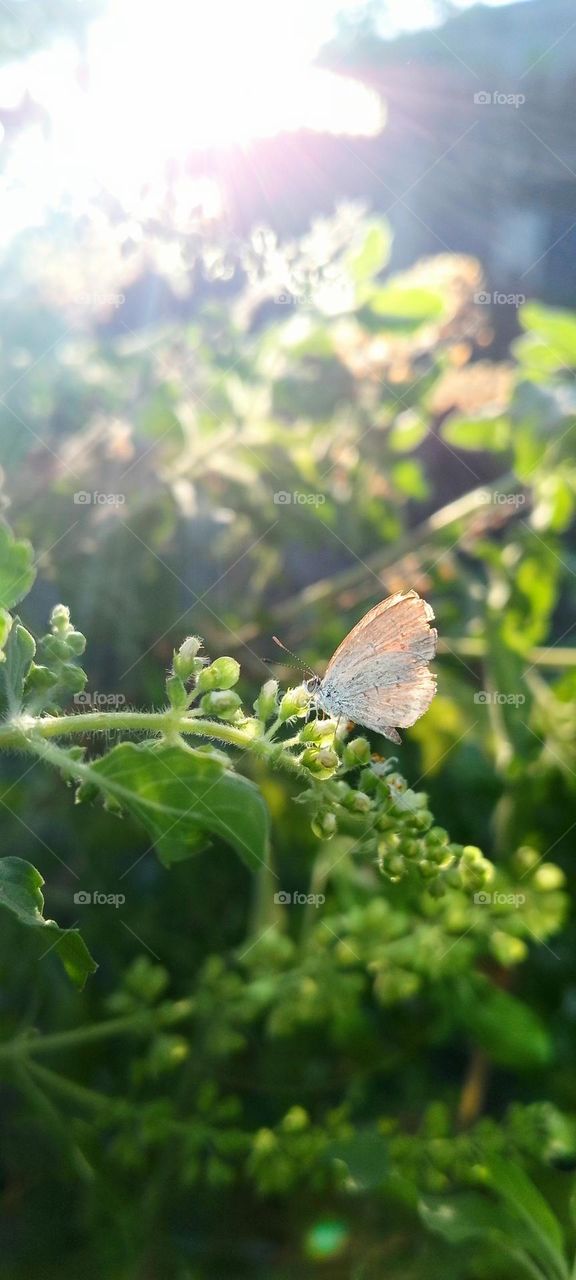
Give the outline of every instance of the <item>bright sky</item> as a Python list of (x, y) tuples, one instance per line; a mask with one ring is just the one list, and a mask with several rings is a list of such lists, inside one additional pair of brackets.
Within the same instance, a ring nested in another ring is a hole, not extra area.
[[(0, 180), (5, 235), (41, 217), (44, 210), (66, 198), (78, 208), (104, 186), (128, 202), (143, 182), (154, 182), (169, 160), (183, 158), (191, 148), (248, 142), (252, 138), (301, 127), (351, 134), (372, 134), (382, 126), (381, 103), (369, 89), (311, 65), (320, 47), (334, 33), (336, 16), (343, 9), (352, 14), (362, 0), (211, 0), (111, 0), (107, 12), (90, 26), (80, 79), (79, 50), (64, 43), (19, 64), (0, 69), (0, 105), (16, 104), (26, 88), (49, 112), (53, 128), (48, 138), (39, 126), (26, 132), (12, 152)], [(435, 0), (389, 0), (388, 15), (381, 34), (429, 25), (438, 18)], [(473, 0), (460, 0), (460, 7), (467, 7)]]

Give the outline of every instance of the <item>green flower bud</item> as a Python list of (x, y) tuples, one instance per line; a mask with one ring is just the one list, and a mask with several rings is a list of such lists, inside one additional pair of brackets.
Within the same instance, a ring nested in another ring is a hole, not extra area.
[(490, 950), (499, 963), (507, 967), (524, 961), (528, 954), (528, 947), (522, 939), (511, 936), (497, 929), (489, 938), (489, 946)]
[(238, 681), (240, 674), (240, 667), (238, 662), (230, 657), (221, 657), (202, 670), (198, 678), (198, 687), (201, 692), (209, 692), (213, 690), (226, 690), (232, 688)]
[(447, 831), (441, 827), (435, 826), (427, 833), (426, 840), (426, 847), (433, 848), (440, 846), (447, 845), (449, 841), (449, 835)]
[(312, 830), (319, 839), (329, 839), (337, 832), (337, 822), (335, 814), (329, 810), (321, 810), (316, 814), (311, 823)]
[(401, 854), (396, 854), (385, 861), (384, 870), (389, 879), (395, 883), (399, 882), (406, 873), (406, 868), (404, 860)]
[(425, 832), (431, 827), (433, 820), (433, 815), (428, 809), (423, 809), (409, 815), (409, 825), (418, 832)]
[(236, 713), (241, 707), (241, 699), (238, 694), (231, 690), (215, 690), (204, 695), (201, 701), (201, 709), (205, 714), (217, 716), (221, 719), (229, 720), (235, 717)]
[(71, 655), (66, 638), (54, 634), (48, 635), (42, 639), (41, 644), (42, 651), (47, 657), (57, 661), (61, 661), (66, 662)]
[(281, 1122), (281, 1128), (287, 1132), (300, 1132), (307, 1128), (310, 1123), (308, 1113), (300, 1106), (294, 1105), (283, 1118)]
[(166, 691), (170, 704), (174, 710), (181, 711), (186, 710), (188, 702), (188, 697), (186, 689), (182, 680), (176, 675), (172, 675), (167, 678), (166, 683)]
[(534, 875), (532, 881), (533, 886), (540, 891), (549, 891), (561, 889), (565, 883), (565, 878), (564, 873), (560, 867), (554, 864), (544, 863), (538, 867)]
[(478, 847), (470, 845), (463, 846), (462, 855), (462, 861), (468, 866), (472, 866), (483, 861), (483, 856), (482, 852)]
[(278, 681), (274, 679), (270, 679), (264, 683), (257, 698), (254, 703), (254, 710), (259, 720), (266, 722), (274, 716), (277, 704), (278, 685)]
[(345, 807), (352, 812), (365, 813), (369, 811), (373, 806), (373, 802), (369, 796), (360, 791), (351, 791), (344, 801)]
[(26, 681), (26, 691), (41, 691), (49, 688), (57, 682), (58, 678), (55, 673), (45, 666), (32, 663)]
[(350, 768), (360, 765), (367, 765), (370, 759), (370, 745), (367, 739), (363, 737), (356, 737), (346, 744), (343, 754), (343, 760), (345, 765)]
[(66, 635), (66, 641), (69, 651), (72, 656), (80, 656), (85, 652), (86, 646), (86, 638), (82, 633), (73, 629)]
[(199, 672), (204, 667), (204, 659), (197, 657), (203, 641), (198, 636), (190, 636), (184, 640), (173, 658), (173, 670), (175, 675), (179, 676), (181, 680), (186, 681)]
[(306, 749), (301, 758), (302, 764), (306, 767), (318, 778), (329, 778), (340, 763), (339, 756), (329, 748), (319, 749), (315, 747), (310, 747)]
[(70, 611), (68, 607), (58, 603), (52, 610), (50, 616), (50, 623), (51, 629), (55, 632), (62, 632), (66, 633), (70, 626)]
[(320, 742), (326, 738), (334, 739), (336, 723), (332, 720), (328, 720), (312, 719), (302, 727), (300, 734), (300, 741), (305, 742)]
[(541, 855), (534, 848), (527, 846), (522, 846), (516, 852), (514, 856), (514, 860), (516, 867), (519, 872), (523, 872), (528, 871), (539, 863)]
[(79, 668), (70, 663), (64, 663), (58, 673), (58, 683), (64, 685), (65, 688), (72, 693), (78, 693), (83, 690), (87, 681), (87, 675)]
[(305, 716), (309, 708), (310, 702), (310, 695), (303, 684), (287, 691), (280, 702), (279, 713), (280, 720), (284, 722), (294, 717), (300, 717)]

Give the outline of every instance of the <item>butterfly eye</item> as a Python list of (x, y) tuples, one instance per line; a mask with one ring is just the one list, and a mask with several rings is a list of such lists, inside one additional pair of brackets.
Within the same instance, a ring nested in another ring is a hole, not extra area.
[(305, 687), (307, 691), (311, 694), (315, 693), (318, 689), (321, 682), (319, 676), (313, 676), (305, 681)]

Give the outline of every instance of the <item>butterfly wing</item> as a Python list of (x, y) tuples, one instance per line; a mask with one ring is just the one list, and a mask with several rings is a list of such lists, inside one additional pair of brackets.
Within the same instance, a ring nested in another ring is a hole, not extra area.
[(400, 740), (394, 728), (411, 726), (427, 709), (436, 691), (436, 679), (426, 665), (436, 653), (437, 631), (429, 625), (434, 616), (431, 607), (413, 591), (392, 595), (369, 611), (344, 639), (329, 663), (320, 690), (321, 698), (328, 710), (347, 716), (355, 722), (383, 733), (394, 741)]

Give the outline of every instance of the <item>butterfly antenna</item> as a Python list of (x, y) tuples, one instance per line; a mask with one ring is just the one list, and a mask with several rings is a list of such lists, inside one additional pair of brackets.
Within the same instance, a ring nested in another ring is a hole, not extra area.
[[(273, 634), (272, 638), (276, 645), (286, 653), (287, 653), (294, 659), (294, 663), (283, 664), (289, 666), (295, 666), (300, 670), (307, 673), (314, 678), (316, 674), (309, 665), (305, 663), (295, 654), (277, 637)], [(274, 662), (274, 659), (265, 659), (264, 661)]]

